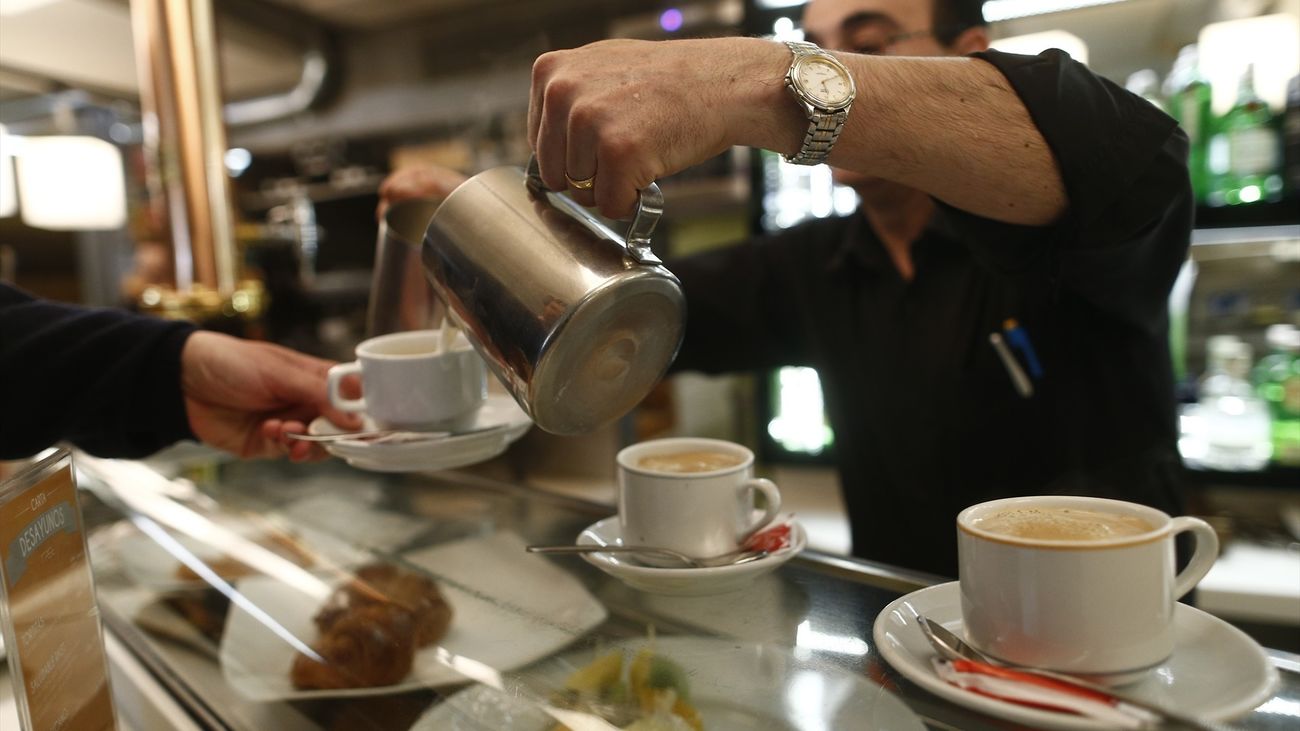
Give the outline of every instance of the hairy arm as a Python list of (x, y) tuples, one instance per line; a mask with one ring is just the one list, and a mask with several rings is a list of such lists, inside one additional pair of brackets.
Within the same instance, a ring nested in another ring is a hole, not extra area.
[[(1063, 215), (1068, 203), (1061, 175), (1047, 143), (1005, 77), (990, 64), (971, 58), (880, 57), (835, 53), (853, 75), (858, 95), (829, 161), (833, 165), (897, 182), (924, 191), (958, 208), (998, 221), (1028, 225), (1047, 225)], [(763, 74), (750, 77), (748, 106), (773, 110), (768, 123), (753, 117), (733, 127), (737, 142), (789, 154), (797, 152), (808, 123), (781, 81), (791, 58), (784, 46), (758, 41), (770, 47), (755, 50), (773, 58)]]
[[(577, 179), (596, 176), (596, 191), (575, 191), (578, 201), (598, 205), (609, 215), (627, 214), (638, 191), (651, 181), (705, 160), (732, 145), (748, 145), (792, 154), (798, 149), (808, 121), (782, 82), (792, 56), (786, 45), (759, 39), (731, 38), (666, 42), (608, 41), (541, 56), (534, 66), (530, 129), (544, 179), (554, 189), (566, 188), (565, 172)], [(1062, 216), (1068, 203), (1057, 163), (1017, 94), (998, 70), (978, 59), (879, 57), (837, 53), (853, 75), (859, 94), (830, 160), (836, 166), (913, 186), (970, 213), (1009, 223), (1044, 226)]]

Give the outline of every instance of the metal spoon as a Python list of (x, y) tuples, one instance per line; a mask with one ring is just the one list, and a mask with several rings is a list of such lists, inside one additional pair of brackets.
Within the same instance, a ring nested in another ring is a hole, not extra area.
[(987, 655), (967, 643), (948, 629), (913, 610), (919, 627), (933, 648), (942, 656), (951, 660), (966, 659), (994, 666), (1010, 668), (1022, 673), (1043, 677), (1084, 689), (1104, 694), (1124, 703), (1150, 712), (1160, 717), (1165, 722), (1160, 725), (1166, 728), (1194, 729), (1198, 731), (1232, 731), (1230, 726), (1195, 719), (1170, 710), (1160, 705), (1119, 692), (1112, 688), (1084, 680), (1074, 676), (1042, 669), (1003, 662)]
[(546, 546), (535, 545), (526, 547), (528, 552), (541, 553), (636, 553), (664, 558), (679, 562), (684, 568), (705, 568), (743, 564), (759, 560), (768, 556), (768, 552), (764, 550), (741, 549), (716, 556), (701, 558), (694, 558), (673, 550), (646, 546), (580, 545), (568, 545)]

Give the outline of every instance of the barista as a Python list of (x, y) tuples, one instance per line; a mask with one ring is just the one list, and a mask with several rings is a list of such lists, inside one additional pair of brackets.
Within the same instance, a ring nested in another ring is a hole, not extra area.
[[(1193, 208), (1186, 166), (1186, 140), (1171, 118), (1055, 50), (1031, 58), (990, 51), (979, 3), (968, 0), (813, 0), (804, 11), (808, 47), (744, 38), (660, 42), (610, 41), (544, 55), (535, 62), (529, 128), (546, 183), (614, 216), (630, 213), (639, 188), (738, 144), (768, 148), (806, 163), (828, 160), (840, 182), (856, 188), (862, 203), (855, 216), (820, 220), (720, 251), (667, 263), (682, 281), (689, 306), (686, 340), (674, 367), (719, 372), (793, 365), (815, 366), (822, 379), (856, 555), (944, 575), (956, 575), (955, 515), (964, 506), (995, 497), (1056, 492), (1118, 497), (1177, 512), (1181, 507), (1165, 300), (1188, 246)], [(794, 94), (783, 83), (793, 62), (808, 57)], [(1002, 358), (990, 339), (1014, 345)]]

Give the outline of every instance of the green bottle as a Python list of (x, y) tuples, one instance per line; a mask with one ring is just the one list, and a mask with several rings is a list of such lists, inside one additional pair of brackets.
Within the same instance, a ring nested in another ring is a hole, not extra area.
[(1257, 394), (1267, 403), (1271, 421), (1272, 461), (1285, 466), (1300, 466), (1300, 329), (1290, 325), (1273, 325), (1265, 333), (1272, 353), (1261, 360), (1254, 370), (1253, 377)]
[(1168, 113), (1177, 120), (1189, 139), (1188, 169), (1197, 202), (1205, 201), (1211, 190), (1211, 179), (1208, 168), (1208, 146), (1212, 134), (1211, 89), (1209, 83), (1200, 73), (1198, 47), (1193, 44), (1182, 48), (1165, 83), (1165, 102)]
[(1220, 198), (1224, 204), (1233, 205), (1280, 200), (1282, 191), (1280, 140), (1274, 121), (1274, 117), (1267, 103), (1260, 99), (1253, 86), (1254, 66), (1248, 65), (1239, 85), (1237, 102), (1220, 121), (1217, 144), (1221, 150), (1226, 150), (1226, 168), (1216, 189), (1216, 201)]

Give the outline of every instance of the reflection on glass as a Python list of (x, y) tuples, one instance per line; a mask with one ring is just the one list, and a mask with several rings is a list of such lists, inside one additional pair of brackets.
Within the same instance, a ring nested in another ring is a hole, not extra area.
[(1256, 709), (1257, 713), (1300, 718), (1300, 701), (1280, 697), (1276, 697), (1268, 701)]
[(233, 586), (221, 577), (153, 520), (141, 515), (136, 515), (131, 518), (136, 526), (206, 582), (209, 586), (225, 595), (230, 601), (244, 610), (254, 617), (270, 631), (290, 645), (296, 651), (320, 661), (320, 656), (303, 641), (242, 594), (235, 590)]
[(827, 689), (825, 679), (819, 674), (809, 671), (799, 671), (785, 687), (785, 702), (792, 718), (808, 719), (811, 723), (801, 726), (802, 731), (830, 731), (830, 727), (826, 725), (822, 709), (829, 707), (826, 696)]
[(809, 621), (805, 620), (798, 626), (796, 640), (797, 647), (812, 650), (855, 656), (864, 656), (868, 654), (870, 649), (868, 643), (861, 639), (855, 637), (823, 633), (813, 630)]

